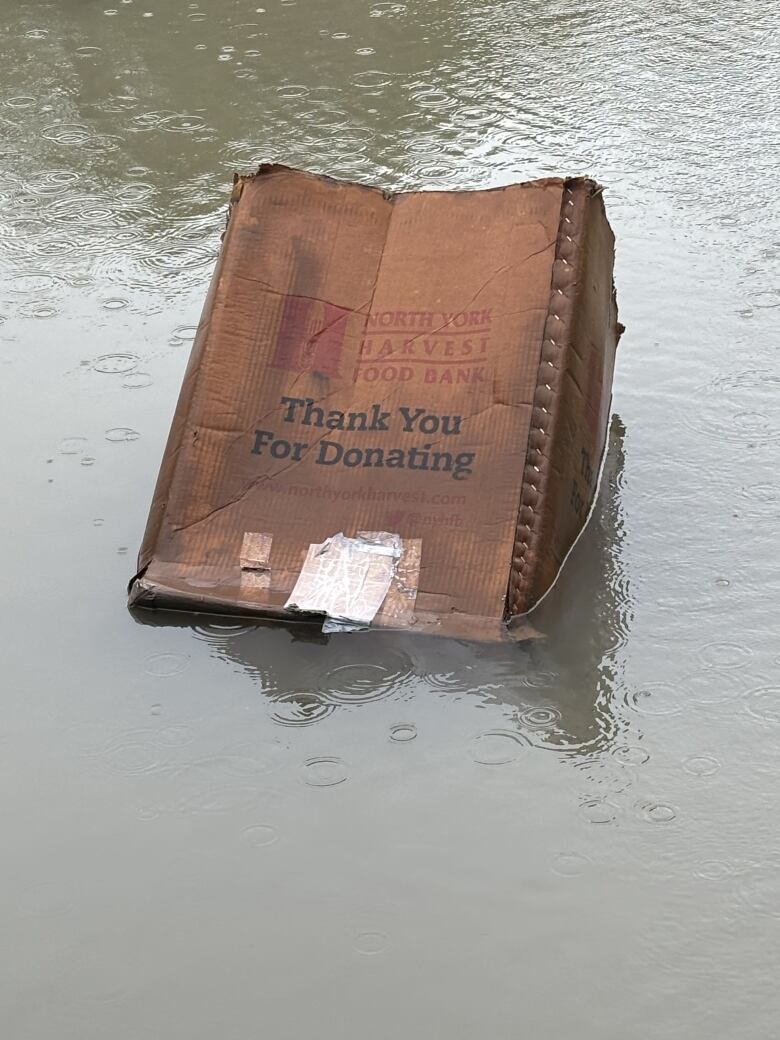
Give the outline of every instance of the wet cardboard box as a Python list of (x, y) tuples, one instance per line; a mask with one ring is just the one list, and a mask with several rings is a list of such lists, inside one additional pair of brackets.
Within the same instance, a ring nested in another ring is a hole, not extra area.
[(224, 240), (179, 397), (130, 594), (130, 605), (323, 622), (327, 632), (377, 625), (479, 639), (503, 638), (549, 589), (589, 514), (605, 445), (615, 351), (620, 333), (612, 278), (614, 247), (599, 186), (587, 179), (547, 179), (482, 191), (435, 191), (398, 194), (267, 164), (255, 176), (236, 178)]

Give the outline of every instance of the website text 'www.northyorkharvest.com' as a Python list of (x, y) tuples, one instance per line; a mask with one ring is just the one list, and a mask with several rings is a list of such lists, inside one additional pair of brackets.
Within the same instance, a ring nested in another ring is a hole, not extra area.
[(466, 505), (467, 495), (442, 493), (430, 494), (424, 491), (402, 491), (380, 490), (369, 487), (362, 487), (346, 490), (342, 490), (328, 487), (293, 484), (285, 485), (269, 481), (266, 485), (265, 490), (280, 494), (284, 494), (296, 497), (309, 497), (332, 501), (366, 501), (384, 503), (390, 505)]

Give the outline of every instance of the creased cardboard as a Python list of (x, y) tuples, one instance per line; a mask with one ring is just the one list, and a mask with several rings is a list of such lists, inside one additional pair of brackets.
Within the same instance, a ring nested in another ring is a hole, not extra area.
[(369, 532), (397, 533), (404, 549), (373, 624), (477, 638), (499, 638), (510, 618), (526, 613), (548, 589), (589, 514), (604, 448), (615, 351), (620, 332), (612, 283), (613, 243), (598, 185), (586, 179), (548, 179), (483, 191), (386, 194), (376, 189), (271, 165), (235, 182), (226, 234), (180, 395), (129, 597), (132, 605), (295, 618), (288, 601), (311, 549), (342, 532), (347, 539)]

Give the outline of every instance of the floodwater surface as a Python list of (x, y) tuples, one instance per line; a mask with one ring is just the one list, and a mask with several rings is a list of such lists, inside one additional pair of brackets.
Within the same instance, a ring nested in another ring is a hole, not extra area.
[[(777, 189), (779, 98), (777, 2), (516, 2), (313, 0), (0, 0), (0, 366), (3, 690), (0, 717), (0, 1007), (7, 1040), (171, 1040), (339, 1038), (767, 1040), (778, 1035), (780, 720), (780, 205)], [(549, 174), (591, 174), (601, 181), (618, 244), (616, 276), (625, 335), (619, 350), (609, 451), (593, 520), (534, 622), (544, 638), (511, 650), (376, 634), (311, 642), (235, 620), (129, 615), (124, 600), (182, 374), (217, 251), (232, 173), (271, 159), (395, 188), (492, 186)]]

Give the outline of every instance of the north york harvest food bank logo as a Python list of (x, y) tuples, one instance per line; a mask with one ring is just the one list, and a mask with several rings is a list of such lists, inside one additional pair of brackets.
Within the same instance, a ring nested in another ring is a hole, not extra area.
[(368, 316), (353, 379), (357, 382), (372, 383), (398, 382), (443, 385), (473, 384), (484, 382), (490, 338), (492, 314), (490, 309), (451, 311), (386, 310)]
[[(444, 385), (472, 384), (485, 381), (485, 365), (489, 347), (492, 316), (490, 308), (455, 312), (395, 310), (368, 315), (352, 377), (354, 381), (367, 383), (410, 382)], [(355, 312), (321, 300), (292, 296), (285, 300), (274, 353), (271, 362), (272, 367), (298, 373), (311, 372), (331, 378), (340, 377), (348, 320)]]

